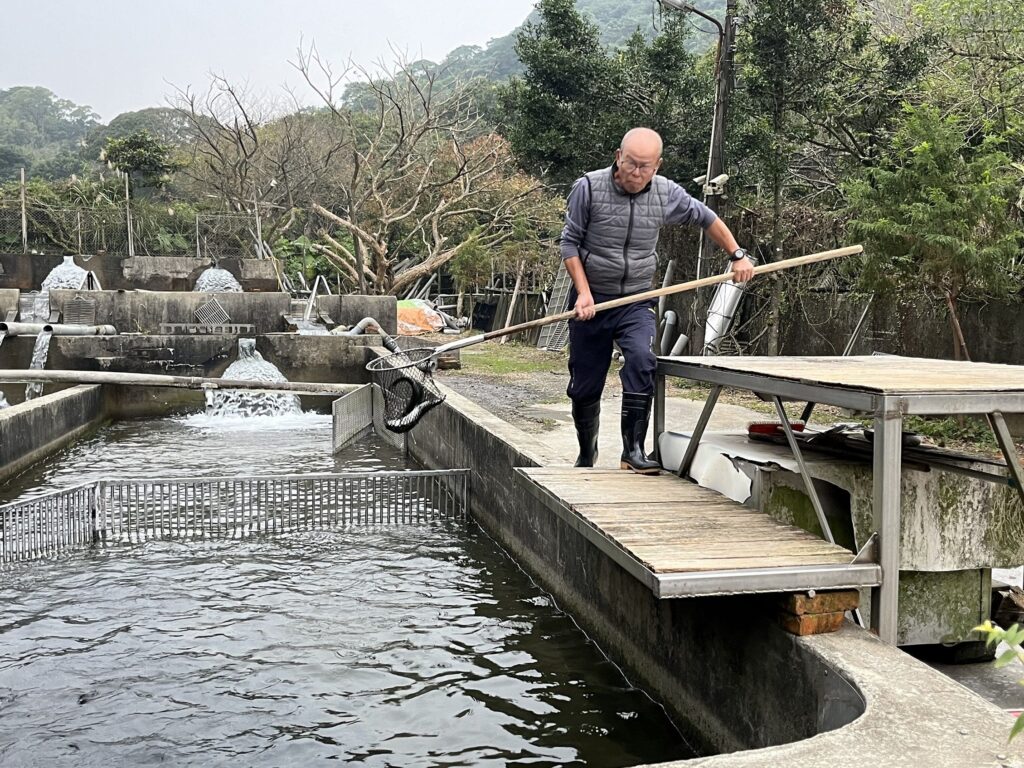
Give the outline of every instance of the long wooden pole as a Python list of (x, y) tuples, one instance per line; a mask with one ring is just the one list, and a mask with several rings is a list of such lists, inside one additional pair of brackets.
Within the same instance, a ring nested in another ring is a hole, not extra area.
[(95, 384), (181, 388), (197, 390), (220, 390), (229, 389), (256, 390), (272, 392), (287, 392), (310, 395), (340, 396), (359, 388), (358, 384), (313, 383), (303, 382), (274, 382), (150, 374), (65, 370), (0, 370), (0, 383), (30, 383), (35, 382), (81, 384)]
[[(695, 290), (707, 286), (732, 280), (731, 272), (724, 273), (623, 297), (594, 305), (594, 310), (598, 312), (672, 294)], [(574, 318), (576, 313), (572, 310), (530, 321), (465, 339), (458, 340), (437, 348), (436, 354), (460, 348), (491, 339)], [(755, 267), (754, 275), (760, 275), (862, 253), (864, 248), (860, 245), (855, 245), (775, 262)]]

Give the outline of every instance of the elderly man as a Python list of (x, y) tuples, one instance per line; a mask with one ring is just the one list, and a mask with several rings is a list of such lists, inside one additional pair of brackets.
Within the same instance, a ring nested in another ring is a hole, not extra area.
[(656, 173), (661, 164), (662, 140), (654, 130), (635, 127), (624, 136), (611, 167), (593, 171), (576, 181), (569, 196), (565, 224), (560, 240), (561, 256), (574, 285), (568, 303), (575, 308), (575, 319), (570, 322), (569, 395), (579, 443), (578, 467), (593, 467), (597, 458), (600, 400), (610, 363), (613, 343), (617, 343), (626, 360), (620, 374), (623, 391), (621, 426), (623, 449), (620, 467), (644, 474), (657, 474), (660, 465), (646, 456), (644, 447), (652, 405), (656, 362), (652, 347), (656, 333), (655, 300), (648, 300), (595, 314), (594, 304), (651, 289), (657, 265), (656, 247), (661, 226), (668, 224), (700, 224), (708, 236), (730, 255), (735, 282), (744, 282), (753, 275), (753, 265), (726, 225), (709, 208), (693, 198), (678, 184)]

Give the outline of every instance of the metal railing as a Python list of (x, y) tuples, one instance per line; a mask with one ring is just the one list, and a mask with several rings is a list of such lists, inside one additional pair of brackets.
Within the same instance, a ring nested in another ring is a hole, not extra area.
[(31, 560), (55, 555), (96, 544), (136, 543), (163, 538), (238, 538), (303, 530), (318, 530), (351, 525), (406, 524), (464, 516), (468, 500), (469, 470), (437, 470), (293, 475), (257, 477), (191, 478), (103, 480), (0, 507), (0, 563)]

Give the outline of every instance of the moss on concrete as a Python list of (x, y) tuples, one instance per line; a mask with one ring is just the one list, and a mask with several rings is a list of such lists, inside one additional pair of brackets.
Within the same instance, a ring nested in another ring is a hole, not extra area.
[(972, 629), (988, 617), (991, 609), (991, 579), (989, 571), (982, 569), (960, 571), (940, 572), (900, 572), (898, 639), (899, 644), (935, 643), (935, 626), (943, 630), (939, 641), (943, 643), (957, 643), (982, 639)]

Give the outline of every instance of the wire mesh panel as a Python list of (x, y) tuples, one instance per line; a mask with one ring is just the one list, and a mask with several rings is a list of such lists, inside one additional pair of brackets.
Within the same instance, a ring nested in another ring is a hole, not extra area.
[(78, 294), (71, 300), (65, 303), (64, 308), (64, 322), (68, 324), (91, 325), (96, 325), (96, 320), (97, 304), (95, 299)]
[(196, 228), (194, 219), (175, 211), (174, 207), (162, 208), (149, 206), (137, 214), (133, 208), (132, 234), (134, 238), (136, 253), (152, 256), (182, 256), (195, 254)]
[(30, 250), (42, 253), (98, 253), (129, 254), (129, 230), (126, 211), (122, 208), (112, 207), (92, 209), (88, 208), (72, 209), (33, 204), (26, 207), (28, 246)]
[(447, 471), (387, 472), (282, 476), (258, 478), (219, 478), (196, 480), (103, 481), (101, 485), (100, 516), (97, 524), (100, 540), (137, 542), (155, 538), (240, 538), (253, 535), (361, 524), (411, 523), (464, 515), (468, 470)]
[(196, 236), (199, 244), (199, 251), (203, 257), (215, 260), (224, 257), (255, 257), (260, 255), (256, 233), (257, 229), (255, 216), (251, 214), (200, 214), (195, 221)]
[(244, 538), (250, 536), (357, 525), (405, 524), (464, 517), (468, 502), (469, 470), (437, 470), (186, 479), (106, 480), (0, 507), (0, 563), (30, 560), (79, 549), (93, 543), (136, 543), (163, 538)]
[(9, 253), (19, 253), (22, 249), (22, 226), (20, 200), (16, 199), (5, 199), (0, 201), (0, 252)]
[(364, 385), (358, 389), (342, 396), (332, 402), (332, 452), (336, 454), (373, 431), (373, 385)]
[(0, 507), (0, 562), (13, 562), (41, 558), (88, 545), (94, 540), (94, 527), (97, 503), (97, 489), (94, 484), (51, 493), (21, 502)]

